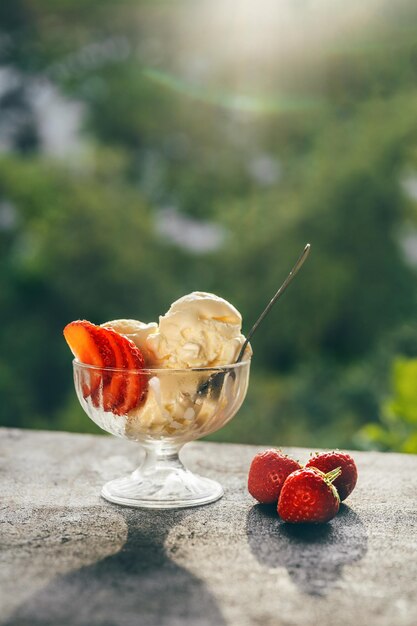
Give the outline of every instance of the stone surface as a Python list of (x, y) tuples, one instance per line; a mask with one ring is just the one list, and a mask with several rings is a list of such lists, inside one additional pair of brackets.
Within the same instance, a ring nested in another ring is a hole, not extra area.
[[(337, 517), (328, 524), (308, 528), (289, 526), (280, 521), (272, 508), (257, 506), (246, 491), (246, 477), (251, 458), (259, 447), (203, 443), (188, 444), (182, 456), (190, 469), (221, 481), (225, 488), (225, 497), (216, 503), (199, 508), (174, 511), (154, 511), (123, 508), (106, 502), (98, 496), (103, 482), (133, 470), (141, 457), (137, 445), (107, 437), (0, 429), (1, 533), (0, 626), (213, 626), (234, 625), (325, 626), (329, 625), (415, 626), (417, 622), (417, 457), (396, 454), (354, 453), (359, 469), (359, 484)], [(307, 450), (288, 450), (303, 462), (308, 458)]]

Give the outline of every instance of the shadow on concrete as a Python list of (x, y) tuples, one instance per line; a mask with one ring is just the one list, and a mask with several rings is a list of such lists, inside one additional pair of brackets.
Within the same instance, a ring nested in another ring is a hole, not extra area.
[(214, 598), (201, 580), (171, 560), (165, 550), (164, 543), (170, 530), (185, 519), (190, 511), (151, 511), (119, 508), (120, 514), (124, 517), (128, 527), (127, 541), (118, 553), (66, 575), (57, 577), (41, 591), (24, 603), (4, 624), (8, 626), (213, 626), (222, 626), (225, 622)]
[(343, 567), (361, 559), (367, 552), (367, 533), (364, 525), (357, 514), (343, 503), (338, 514), (330, 523), (313, 525), (305, 524), (293, 525), (282, 522), (277, 516), (276, 506), (258, 505), (252, 507), (247, 516), (247, 537), (252, 552), (261, 564), (268, 567), (285, 567), (292, 580), (303, 593), (316, 596), (325, 596), (343, 575)]

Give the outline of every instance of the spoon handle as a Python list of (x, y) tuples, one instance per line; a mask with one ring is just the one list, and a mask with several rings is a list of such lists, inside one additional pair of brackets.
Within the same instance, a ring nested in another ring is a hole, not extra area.
[(309, 254), (311, 246), (308, 242), (304, 249), (287, 277), (264, 310), (251, 328), (236, 360), (236, 363), (240, 362), (243, 356), (247, 346), (250, 340), (260, 324), (276, 302), (282, 295), (303, 265)]

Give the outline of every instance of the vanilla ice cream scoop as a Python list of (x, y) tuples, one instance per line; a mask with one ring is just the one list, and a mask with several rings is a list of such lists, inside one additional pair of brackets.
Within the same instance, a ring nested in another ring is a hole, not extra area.
[(157, 331), (148, 335), (146, 339), (146, 348), (152, 355), (157, 367), (176, 368), (214, 367), (230, 364), (234, 362), (246, 338), (241, 333), (242, 318), (237, 309), (224, 299), (213, 294), (204, 292), (192, 292), (173, 303), (167, 313), (159, 318), (159, 326)]

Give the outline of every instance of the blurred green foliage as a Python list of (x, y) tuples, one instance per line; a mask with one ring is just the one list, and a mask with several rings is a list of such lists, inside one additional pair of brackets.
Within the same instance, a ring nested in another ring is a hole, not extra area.
[(417, 453), (417, 388), (416, 384), (417, 370), (417, 359), (396, 358), (393, 365), (392, 386), (392, 396), (383, 404), (380, 422), (367, 424), (360, 431), (359, 436), (365, 445), (374, 447), (384, 450), (395, 450), (410, 453)]
[[(342, 7), (326, 21), (321, 15), (320, 46), (306, 38), (292, 60), (271, 29), (271, 42), (262, 49), (268, 26), (257, 19), (273, 5), (262, 2), (257, 14), (240, 22), (217, 3), (73, 0), (57, 3), (46, 0), (4, 0), (0, 5), (0, 361), (1, 425), (94, 431), (74, 399), (70, 355), (61, 335), (66, 322), (81, 317), (97, 323), (122, 316), (155, 321), (176, 297), (192, 290), (214, 291), (232, 301), (242, 312), (246, 331), (275, 291), (307, 240), (312, 243), (312, 254), (302, 273), (254, 340), (253, 372), (247, 401), (239, 414), (215, 439), (279, 445), (340, 446), (381, 445), (385, 448), (416, 452), (413, 385), (417, 352), (417, 280), (413, 253), (405, 252), (417, 229), (416, 193), (408, 193), (404, 181), (417, 180), (417, 49), (416, 6), (412, 1), (364, 3), (365, 21), (354, 25), (350, 7)], [(75, 152), (52, 148), (45, 137), (51, 95), (82, 106)], [(166, 208), (195, 226), (216, 225), (222, 234), (216, 248), (193, 249), (170, 238), (157, 227)], [(316, 17), (304, 3), (289, 3), (295, 25)], [(394, 362), (394, 400), (387, 404)], [(231, 39), (222, 38), (216, 29), (226, 29)]]

